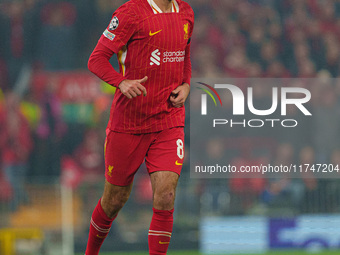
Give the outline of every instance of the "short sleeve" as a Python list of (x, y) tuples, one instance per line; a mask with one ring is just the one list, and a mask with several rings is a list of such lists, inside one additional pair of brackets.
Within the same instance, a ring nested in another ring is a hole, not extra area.
[(120, 7), (113, 13), (112, 18), (108, 26), (103, 33), (99, 41), (101, 43), (113, 51), (113, 52), (118, 53), (124, 45), (126, 45), (130, 38), (132, 37), (136, 30), (136, 22), (137, 18), (133, 11), (133, 6), (125, 4)]

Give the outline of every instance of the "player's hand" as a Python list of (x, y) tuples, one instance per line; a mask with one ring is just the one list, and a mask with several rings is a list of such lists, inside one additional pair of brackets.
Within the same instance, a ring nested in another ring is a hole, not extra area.
[(147, 81), (148, 77), (146, 75), (143, 79), (135, 80), (127, 80), (129, 79), (124, 80), (120, 83), (118, 87), (122, 93), (123, 94), (128, 98), (131, 99), (140, 95), (143, 93), (144, 97), (145, 96), (147, 95), (146, 88), (141, 84)]
[(190, 85), (186, 83), (185, 83), (175, 88), (177, 89), (173, 90), (170, 96), (170, 100), (173, 106), (177, 108), (179, 108), (183, 106), (189, 94), (190, 90)]

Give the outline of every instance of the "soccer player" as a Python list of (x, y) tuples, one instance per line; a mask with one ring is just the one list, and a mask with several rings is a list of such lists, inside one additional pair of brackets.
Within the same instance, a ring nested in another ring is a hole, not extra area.
[[(153, 255), (166, 254), (172, 233), (175, 192), (184, 157), (184, 126), (185, 114), (184, 103), (189, 93), (191, 73), (190, 50), (190, 39), (193, 31), (194, 19), (193, 11), (187, 3), (181, 0), (129, 0), (114, 12), (110, 24), (104, 32), (90, 57), (88, 65), (90, 71), (109, 84), (118, 88), (114, 97), (106, 133), (105, 150), (105, 174), (106, 180), (103, 194), (92, 214), (86, 255), (97, 255), (104, 240), (110, 230), (112, 222), (129, 197), (131, 190), (134, 176), (141, 163), (145, 160), (151, 181), (153, 193), (153, 214), (148, 236), (149, 254)], [(116, 72), (108, 61), (115, 53), (118, 57), (120, 68), (120, 73)]]

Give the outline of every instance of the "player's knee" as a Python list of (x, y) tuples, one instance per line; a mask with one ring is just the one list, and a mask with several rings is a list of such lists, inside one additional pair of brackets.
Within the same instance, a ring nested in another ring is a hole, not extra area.
[(159, 192), (155, 192), (154, 197), (154, 206), (158, 208), (156, 209), (167, 210), (172, 209), (174, 205), (175, 195), (175, 194), (174, 190), (166, 190)]
[(120, 193), (122, 194), (119, 194), (112, 199), (112, 203), (113, 207), (114, 207), (119, 210), (124, 206), (127, 201), (129, 197), (129, 194), (124, 193)]
[(106, 213), (108, 217), (112, 218), (113, 217), (120, 211), (127, 201), (129, 197), (129, 194), (121, 193), (122, 194), (117, 194), (114, 196), (106, 200), (106, 202), (104, 206), (102, 206), (106, 208), (105, 213)]

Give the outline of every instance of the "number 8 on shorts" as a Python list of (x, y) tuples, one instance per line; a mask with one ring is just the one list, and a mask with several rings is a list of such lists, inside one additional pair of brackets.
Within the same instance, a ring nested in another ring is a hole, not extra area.
[(184, 157), (184, 145), (182, 139), (178, 139), (176, 143), (177, 143), (177, 156), (181, 159), (185, 158)]

